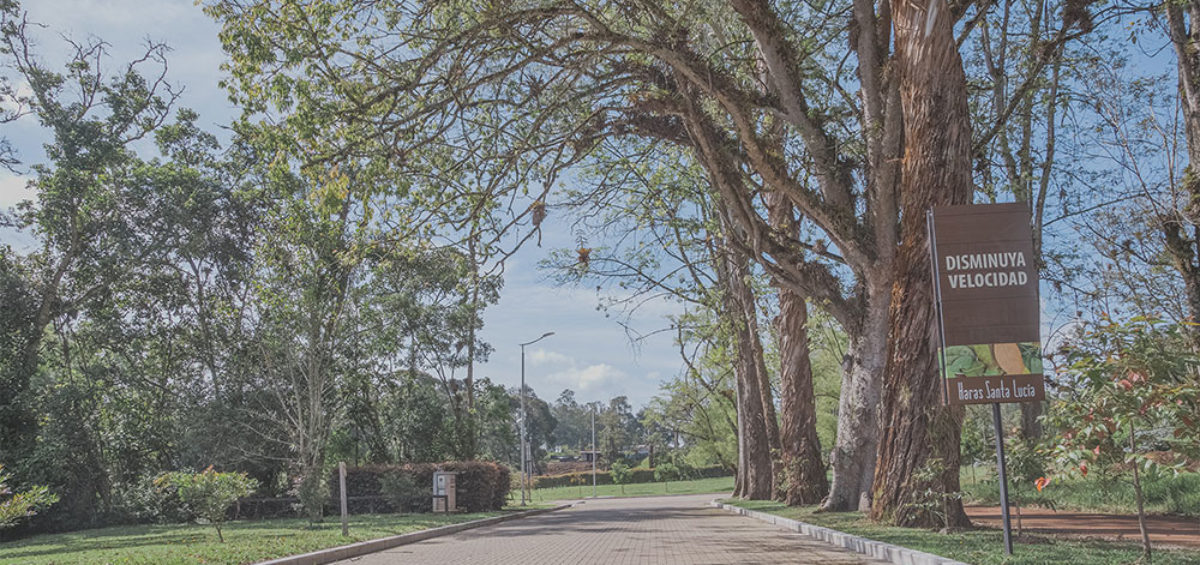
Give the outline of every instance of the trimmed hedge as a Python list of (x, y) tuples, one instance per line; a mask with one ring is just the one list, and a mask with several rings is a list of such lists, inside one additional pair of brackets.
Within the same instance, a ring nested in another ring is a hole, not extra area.
[[(499, 510), (506, 504), (510, 487), (510, 470), (505, 466), (491, 462), (473, 461), (437, 463), (414, 463), (398, 465), (368, 465), (347, 468), (347, 483), (348, 509), (350, 513), (390, 512), (430, 512), (432, 508), (432, 485), (434, 472), (440, 470), (457, 472), (456, 501), (459, 508), (469, 512)], [(384, 475), (395, 472), (402, 473), (410, 477), (419, 495), (409, 497), (397, 507), (385, 494), (381, 480)], [(335, 468), (330, 476), (331, 498), (337, 502), (339, 494), (338, 473)]]
[[(591, 471), (533, 477), (533, 488), (550, 488), (592, 484), (592, 475)], [(680, 469), (681, 477), (686, 480), (704, 478), (710, 478), (732, 476), (732, 471), (722, 466), (710, 466), (697, 468)], [(629, 484), (655, 482), (655, 469), (631, 469)], [(601, 485), (614, 484), (610, 471), (596, 471), (596, 484)]]

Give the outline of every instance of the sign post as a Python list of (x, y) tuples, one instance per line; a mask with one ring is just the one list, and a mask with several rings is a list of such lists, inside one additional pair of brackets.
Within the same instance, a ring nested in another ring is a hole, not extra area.
[(943, 375), (943, 400), (950, 405), (992, 403), (1006, 553), (1012, 554), (1012, 545), (1000, 403), (1043, 401), (1045, 395), (1040, 340), (1040, 312), (1037, 269), (1033, 252), (1029, 207), (1022, 203), (933, 207), (928, 213), (931, 260), (941, 343), (940, 358)]

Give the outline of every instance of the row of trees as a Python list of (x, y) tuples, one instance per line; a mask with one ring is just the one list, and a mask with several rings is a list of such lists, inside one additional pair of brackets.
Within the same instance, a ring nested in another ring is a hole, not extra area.
[[(350, 445), (377, 459), (511, 457), (511, 394), (474, 375), (488, 348), (476, 339), (481, 309), (496, 299), (505, 258), (536, 237), (547, 213), (570, 210), (583, 243), (552, 260), (564, 281), (599, 280), (623, 289), (614, 305), (631, 307), (662, 295), (687, 306), (671, 323), (687, 370), (641, 419), (615, 401), (604, 412), (604, 448), (615, 452), (637, 421), (650, 436), (684, 436), (708, 458), (736, 468), (738, 495), (869, 511), (876, 520), (907, 525), (962, 525), (967, 519), (956, 501), (941, 515), (912, 506), (920, 492), (957, 492), (962, 410), (940, 406), (924, 210), (934, 205), (1010, 199), (1030, 203), (1038, 263), (1059, 304), (1114, 305), (1194, 320), (1200, 305), (1200, 261), (1191, 156), (1200, 143), (1194, 3), (1092, 5), (1076, 2), (789, 2), (762, 0), (663, 2), (430, 0), (351, 3), (212, 0), (205, 10), (222, 23), (231, 97), (245, 111), (228, 150), (195, 126), (195, 115), (175, 111), (161, 46), (114, 76), (100, 72), (103, 44), (81, 44), (65, 73), (48, 71), (32, 54), (16, 6), (6, 5), (5, 54), (34, 95), (7, 90), (52, 133), (47, 164), (33, 169), (40, 200), (13, 218), (38, 236), (40, 251), (4, 256), (5, 340), (0, 455), (21, 479), (63, 487), (63, 505), (111, 504), (113, 483), (214, 455), (272, 476), (285, 469), (304, 499), (314, 498), (331, 448)], [(1113, 31), (1132, 22), (1133, 38), (1174, 48), (1176, 72), (1141, 76), (1120, 66), (1137, 55)], [(578, 433), (579, 406), (566, 397), (557, 404), (566, 433)], [(1038, 436), (1040, 406), (1023, 406), (1023, 434)], [(1083, 230), (1095, 253), (1076, 244), (1070, 225)], [(134, 150), (154, 138), (158, 157)]]
[[(731, 426), (736, 440), (737, 493), (750, 498), (784, 497), (795, 504), (823, 500), (826, 510), (867, 509), (876, 520), (909, 525), (941, 524), (932, 512), (910, 509), (916, 492), (957, 492), (961, 411), (940, 405), (924, 211), (934, 205), (1005, 199), (1029, 202), (1042, 271), (1067, 301), (1136, 297), (1144, 287), (1116, 285), (1111, 277), (1085, 276), (1096, 262), (1056, 230), (1120, 200), (1140, 211), (1099, 229), (1111, 250), (1099, 265), (1189, 289), (1197, 252), (1188, 159), (1173, 159), (1160, 169), (1145, 164), (1183, 139), (1195, 145), (1192, 4), (1093, 4), (1066, 2), (775, 2), (768, 0), (661, 2), (542, 1), (497, 3), (472, 0), (352, 3), (213, 0), (206, 9), (223, 24), (235, 98), (248, 108), (247, 120), (270, 126), (307, 170), (319, 171), (336, 163), (378, 175), (430, 208), (469, 201), (471, 225), (527, 240), (545, 217), (548, 196), (577, 211), (590, 242), (559, 257), (564, 277), (602, 277), (631, 288), (632, 302), (661, 293), (689, 304), (689, 313), (674, 321), (697, 399), (690, 406), (724, 406), (700, 416), (714, 438)], [(1159, 126), (1175, 109), (1173, 87), (1153, 92), (1166, 106), (1139, 109), (1129, 91), (1148, 84), (1113, 67), (1134, 55), (1109, 33), (1131, 22), (1135, 38), (1178, 48), (1181, 121), (1159, 130), (1161, 143), (1148, 150), (1127, 129)], [(829, 486), (817, 427), (809, 308), (830, 319), (845, 337)], [(1025, 408), (1025, 434), (1037, 435), (1039, 406)], [(762, 336), (778, 335), (778, 354), (769, 368)], [(966, 522), (960, 503), (950, 504), (950, 526)], [(1129, 266), (1134, 247), (1145, 245), (1141, 262)], [(1096, 137), (1111, 154), (1095, 155)]]
[[(259, 495), (298, 495), (306, 513), (319, 517), (330, 464), (339, 459), (369, 462), (417, 462), (483, 458), (516, 462), (518, 393), (474, 375), (474, 363), (486, 360), (490, 348), (476, 338), (483, 308), (497, 300), (502, 278), (486, 262), (489, 244), (480, 229), (423, 221), (369, 171), (350, 163), (328, 165), (317, 176), (295, 166), (264, 127), (245, 126), (225, 145), (198, 125), (198, 114), (178, 106), (179, 90), (169, 81), (166, 45), (150, 44), (138, 60), (111, 70), (107, 43), (70, 43), (70, 59), (59, 66), (41, 61), (34, 46), (35, 24), (27, 22), (16, 3), (5, 2), (0, 23), (5, 122), (36, 119), (46, 137), (45, 159), (25, 168), (15, 150), (6, 153), (6, 167), (28, 175), (38, 198), (4, 214), (5, 227), (23, 230), (37, 241), (32, 249), (0, 248), (0, 458), (5, 470), (5, 492), (53, 493), (59, 501), (34, 519), (32, 527), (51, 529), (168, 518), (152, 480), (166, 471), (211, 468), (245, 471), (260, 485)], [(555, 425), (544, 402), (534, 401), (544, 415), (533, 431), (546, 439)]]

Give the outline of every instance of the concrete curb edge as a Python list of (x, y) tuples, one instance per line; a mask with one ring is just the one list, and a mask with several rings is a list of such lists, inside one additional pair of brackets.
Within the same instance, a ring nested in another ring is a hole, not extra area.
[(835, 546), (845, 548), (870, 557), (890, 562), (897, 565), (969, 565), (964, 563), (924, 552), (848, 534), (843, 532), (761, 512), (730, 505), (713, 500), (710, 505), (733, 513), (752, 518), (792, 530)]
[(533, 510), (438, 527), (424, 530), (319, 550), (308, 553), (259, 562), (257, 565), (322, 565), (381, 551), (429, 539), (457, 533), (462, 531), (551, 512), (572, 507), (573, 503), (549, 508)]

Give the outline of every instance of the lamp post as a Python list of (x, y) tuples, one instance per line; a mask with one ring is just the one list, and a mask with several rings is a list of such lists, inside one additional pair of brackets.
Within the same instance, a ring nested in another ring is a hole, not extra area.
[(525, 346), (533, 344), (541, 340), (554, 334), (554, 332), (547, 332), (538, 338), (529, 342), (519, 344), (521, 349), (521, 370), (520, 403), (521, 414), (520, 423), (520, 432), (521, 486), (522, 496), (521, 505), (525, 507), (526, 503), (527, 471), (526, 473), (527, 440), (526, 433), (527, 429), (526, 419), (527, 419), (525, 394)]

